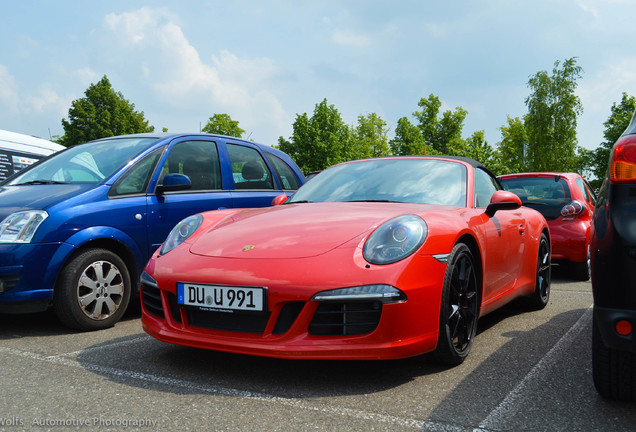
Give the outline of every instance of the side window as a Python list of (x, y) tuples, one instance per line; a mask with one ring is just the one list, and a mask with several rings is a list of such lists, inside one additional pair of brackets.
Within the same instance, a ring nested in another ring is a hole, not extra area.
[(475, 171), (475, 176), (474, 187), (475, 191), (474, 196), (474, 208), (486, 208), (490, 202), (493, 194), (499, 189), (495, 179), (488, 173), (481, 169), (477, 168)]
[(274, 168), (281, 184), (284, 190), (294, 190), (299, 189), (300, 185), (298, 180), (292, 169), (283, 160), (272, 154), (266, 153), (266, 157)]
[(156, 165), (164, 149), (160, 148), (145, 157), (124, 173), (114, 184), (109, 193), (110, 197), (124, 196), (145, 193), (149, 182)]
[(185, 141), (176, 144), (172, 149), (162, 168), (162, 176), (160, 180), (160, 185), (165, 174), (176, 173), (183, 174), (189, 177), (192, 185), (190, 190), (195, 191), (222, 189), (221, 174), (218, 150), (215, 142), (207, 141)]
[(584, 183), (582, 178), (577, 178), (575, 181), (576, 185), (578, 188), (583, 194), (584, 195), (587, 202), (590, 203), (592, 202), (589, 193), (585, 187)]
[(235, 185), (235, 189), (274, 189), (273, 185), (272, 176), (264, 160), (258, 151), (250, 147), (233, 144), (227, 144), (232, 170)]

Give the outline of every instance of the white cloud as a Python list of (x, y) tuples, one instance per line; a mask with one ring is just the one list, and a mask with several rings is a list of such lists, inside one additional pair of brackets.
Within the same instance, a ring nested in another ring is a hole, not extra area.
[(201, 116), (206, 119), (214, 113), (226, 112), (240, 122), (240, 126), (247, 131), (255, 131), (254, 139), (259, 140), (265, 130), (270, 140), (288, 129), (289, 117), (278, 100), (267, 88), (278, 70), (272, 60), (264, 58), (242, 58), (226, 50), (206, 61), (201, 58), (198, 51), (189, 41), (182, 29), (169, 13), (162, 9), (143, 8), (139, 10), (122, 14), (108, 14), (105, 19), (106, 25), (118, 45), (116, 49), (123, 55), (135, 58), (131, 63), (137, 65), (143, 84), (153, 89), (156, 97), (164, 101), (164, 106), (171, 109), (200, 107)]
[(19, 98), (17, 88), (16, 80), (9, 72), (8, 68), (4, 65), (0, 65), (0, 101), (12, 112), (17, 112), (19, 109)]
[(372, 42), (370, 38), (364, 35), (354, 32), (350, 30), (335, 30), (332, 34), (332, 40), (338, 44), (346, 46), (356, 47), (361, 48), (365, 47), (370, 46)]
[(82, 85), (87, 87), (91, 84), (97, 82), (101, 78), (100, 74), (88, 67), (78, 69), (73, 72), (74, 76), (79, 80)]

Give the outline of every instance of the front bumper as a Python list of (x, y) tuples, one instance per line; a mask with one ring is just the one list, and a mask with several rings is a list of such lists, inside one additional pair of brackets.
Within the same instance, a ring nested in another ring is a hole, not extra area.
[(60, 269), (64, 262), (64, 258), (74, 250), (72, 246), (62, 243), (48, 243), (46, 244), (0, 244), (0, 312), (11, 313), (34, 312), (44, 310), (49, 307), (53, 297), (53, 289)]
[[(199, 348), (260, 356), (295, 359), (390, 359), (410, 357), (433, 351), (437, 345), (442, 284), (446, 265), (429, 256), (413, 256), (407, 262), (366, 268), (364, 263), (352, 262), (350, 249), (338, 258), (319, 257), (291, 260), (243, 260), (189, 256), (188, 265), (155, 266), (156, 261), (153, 257), (146, 270), (158, 283), (158, 287), (141, 284), (142, 324), (145, 332), (162, 341)], [(267, 313), (262, 315), (234, 314), (193, 311), (176, 304), (176, 282), (185, 278), (189, 282), (237, 285), (267, 286)], [(311, 297), (319, 291), (370, 284), (386, 284), (394, 286), (406, 294), (407, 300), (402, 302), (376, 305), (350, 301), (345, 303), (313, 301)], [(331, 334), (316, 334), (313, 326), (325, 310), (335, 316), (334, 320), (343, 323)], [(368, 321), (375, 315), (376, 321), (360, 334), (347, 335), (346, 322), (358, 320), (361, 315)]]

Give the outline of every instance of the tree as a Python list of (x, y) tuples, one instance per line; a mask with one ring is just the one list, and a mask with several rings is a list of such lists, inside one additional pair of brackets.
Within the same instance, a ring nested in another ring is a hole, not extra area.
[(356, 159), (378, 157), (389, 155), (389, 149), (387, 136), (388, 130), (386, 122), (375, 113), (371, 113), (366, 116), (362, 115), (358, 116), (358, 124), (356, 128), (353, 132), (352, 143), (348, 156), (350, 160)]
[(64, 146), (70, 146), (100, 138), (119, 135), (148, 132), (154, 131), (154, 126), (149, 126), (143, 112), (134, 111), (135, 106), (124, 98), (121, 92), (116, 92), (112, 87), (106, 75), (96, 84), (91, 84), (85, 92), (85, 97), (73, 101), (68, 116), (68, 121), (62, 118), (62, 123), (65, 133), (59, 140)]
[(465, 140), (461, 138), (453, 138), (449, 143), (448, 151), (450, 155), (466, 157), (471, 158), (481, 163), (494, 173), (500, 174), (501, 169), (499, 156), (495, 149), (485, 141), (485, 131), (475, 131), (469, 138)]
[(297, 116), (293, 124), (293, 132), (289, 141), (279, 136), (278, 148), (291, 156), (304, 173), (322, 170), (334, 164), (346, 161), (351, 151), (351, 130), (344, 122), (334, 105), (329, 105), (325, 99), (315, 106), (314, 112), (311, 118), (305, 113)]
[(614, 103), (611, 108), (611, 114), (604, 123), (605, 129), (604, 133), (605, 141), (600, 144), (593, 152), (592, 158), (593, 166), (593, 171), (598, 183), (603, 179), (607, 171), (610, 152), (613, 145), (627, 128), (636, 109), (636, 98), (624, 92), (620, 103)]
[(454, 112), (449, 110), (444, 112), (441, 119), (439, 119), (439, 113), (441, 106), (441, 102), (439, 98), (432, 94), (430, 94), (428, 99), (422, 98), (417, 104), (423, 109), (412, 114), (418, 119), (421, 132), (425, 142), (438, 152), (442, 154), (448, 154), (448, 147), (451, 140), (461, 138), (463, 126), (463, 122), (468, 112), (461, 107), (457, 107)]
[(535, 171), (573, 171), (577, 163), (576, 158), (577, 141), (576, 134), (577, 118), (582, 112), (582, 105), (579, 98), (574, 93), (577, 86), (577, 79), (581, 76), (582, 68), (576, 64), (576, 58), (571, 58), (564, 61), (560, 68), (560, 62), (556, 60), (551, 76), (545, 71), (541, 71), (529, 78), (528, 85), (532, 90), (531, 95), (526, 98), (525, 102), (528, 108), (528, 112), (524, 118), (524, 125), (527, 132), (529, 141), (528, 154), (528, 169)]
[(528, 139), (526, 130), (522, 120), (516, 117), (514, 119), (509, 116), (507, 118), (507, 126), (499, 127), (502, 135), (502, 140), (497, 149), (501, 163), (502, 171), (498, 174), (505, 174), (525, 171), (525, 163), (524, 146), (528, 144)]
[(397, 156), (410, 155), (417, 155), (434, 154), (436, 153), (431, 147), (427, 145), (420, 129), (409, 121), (406, 117), (403, 117), (398, 120), (394, 138), (389, 143), (392, 154)]
[(234, 120), (227, 114), (214, 114), (209, 120), (207, 124), (202, 128), (202, 132), (224, 135), (241, 138), (245, 132), (242, 128), (239, 127), (239, 122)]

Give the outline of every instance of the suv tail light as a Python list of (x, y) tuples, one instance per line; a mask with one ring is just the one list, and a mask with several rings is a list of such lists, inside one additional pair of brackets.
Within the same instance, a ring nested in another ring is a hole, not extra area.
[(628, 135), (619, 139), (614, 146), (610, 160), (609, 174), (611, 182), (632, 182), (636, 181), (636, 135)]

